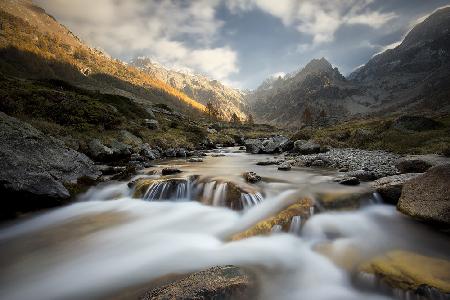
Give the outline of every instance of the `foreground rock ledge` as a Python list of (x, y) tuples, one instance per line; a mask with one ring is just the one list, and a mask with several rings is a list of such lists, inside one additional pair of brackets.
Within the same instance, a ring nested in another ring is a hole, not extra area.
[(372, 274), (376, 276), (376, 279), (392, 288), (397, 288), (403, 290), (408, 290), (424, 296), (432, 290), (439, 293), (445, 299), (450, 296), (450, 261), (421, 255), (405, 251), (392, 251), (383, 256), (378, 257), (364, 264), (360, 267), (360, 271), (367, 274)]
[(214, 267), (200, 272), (194, 273), (184, 278), (155, 289), (149, 291), (142, 295), (139, 299), (144, 300), (164, 300), (168, 299), (177, 300), (186, 300), (191, 299), (200, 300), (219, 299), (223, 300), (240, 299), (256, 299), (256, 293), (255, 282), (250, 276), (244, 273), (242, 269), (234, 266), (223, 266), (219, 267)]
[(402, 191), (401, 196), (397, 205), (398, 210), (405, 214), (414, 218), (446, 229), (450, 229), (450, 164), (436, 166), (430, 169), (424, 174), (405, 182)]
[(62, 142), (54, 138), (47, 136), (30, 125), (0, 112), (0, 191), (4, 200), (1, 204), (0, 218), (14, 217), (16, 213), (29, 211), (58, 205), (63, 203), (71, 197), (66, 185), (75, 185), (80, 178), (95, 180), (100, 174), (92, 161), (85, 155), (64, 146)]

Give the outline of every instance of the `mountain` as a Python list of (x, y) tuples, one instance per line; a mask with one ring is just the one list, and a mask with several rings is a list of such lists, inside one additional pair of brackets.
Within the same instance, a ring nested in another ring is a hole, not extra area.
[(406, 111), (431, 110), (448, 111), (450, 104), (450, 6), (436, 11), (422, 22), (414, 27), (406, 36), (400, 45), (375, 56), (366, 64), (351, 74), (348, 79), (364, 88), (366, 97), (374, 99), (371, 109), (382, 112), (391, 111)]
[(145, 106), (160, 104), (167, 105), (183, 113), (192, 114), (198, 114), (205, 110), (205, 106), (178, 90), (155, 77), (141, 71), (118, 60), (112, 58), (100, 51), (88, 46), (41, 8), (35, 5), (29, 0), (1, 0), (0, 5), (0, 18), (1, 22), (0, 35), (0, 72), (5, 75), (31, 79), (58, 79), (63, 80), (82, 88), (98, 91), (102, 93), (116, 94), (132, 99)]
[(205, 105), (210, 103), (218, 110), (219, 114), (223, 119), (230, 120), (232, 115), (235, 114), (242, 120), (246, 120), (247, 117), (245, 113), (246, 105), (243, 92), (226, 86), (216, 80), (210, 80), (204, 76), (191, 74), (183, 72), (168, 69), (146, 57), (139, 57), (131, 60), (130, 65), (134, 66), (152, 76), (166, 83), (174, 88), (183, 92), (190, 97)]
[(412, 29), (406, 36), (400, 45), (375, 56), (367, 63), (345, 78), (325, 59), (314, 59), (300, 71), (287, 77), (266, 80), (258, 89), (248, 94), (247, 98), (257, 121), (270, 123), (279, 126), (298, 127), (309, 123), (318, 125), (338, 122), (354, 116), (383, 115), (392, 113), (415, 112), (450, 112), (450, 8), (446, 7), (438, 10)]
[(255, 91), (246, 96), (257, 121), (264, 122), (268, 122), (274, 125), (286, 127), (299, 127), (305, 123), (326, 123), (344, 116), (346, 112), (345, 103), (342, 99), (350, 98), (357, 95), (360, 91), (341, 74), (338, 69), (333, 67), (325, 58), (314, 59), (306, 65), (303, 69), (292, 75), (266, 80)]

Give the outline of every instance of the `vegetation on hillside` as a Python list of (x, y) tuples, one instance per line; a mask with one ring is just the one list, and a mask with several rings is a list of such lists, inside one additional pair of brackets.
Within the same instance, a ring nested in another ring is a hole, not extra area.
[(425, 154), (432, 153), (445, 154), (450, 147), (450, 115), (440, 115), (432, 118), (440, 124), (439, 128), (416, 131), (399, 129), (393, 125), (398, 116), (393, 116), (382, 118), (373, 118), (350, 121), (327, 127), (317, 128), (308, 127), (301, 130), (292, 135), (292, 140), (303, 139), (313, 139), (317, 142), (323, 145), (329, 145), (335, 147), (350, 147), (374, 150), (380, 149), (402, 154)]
[[(153, 103), (164, 102), (185, 113), (205, 112), (205, 106), (190, 98), (167, 84), (117, 60), (112, 59), (97, 50), (89, 48), (80, 42), (67, 31), (67, 35), (62, 37), (41, 32), (33, 25), (4, 11), (0, 11), (1, 28), (0, 33), (0, 71), (5, 74), (29, 78), (51, 78), (62, 79), (92, 89), (104, 90), (110, 93), (117, 93), (118, 89), (131, 93), (134, 97), (149, 100)], [(62, 40), (69, 37), (74, 39), (73, 43), (67, 44)], [(54, 21), (56, 26), (60, 26)]]

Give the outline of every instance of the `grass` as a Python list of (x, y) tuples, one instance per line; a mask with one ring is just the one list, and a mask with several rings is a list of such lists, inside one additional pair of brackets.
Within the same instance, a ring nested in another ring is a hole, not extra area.
[(373, 118), (362, 120), (355, 120), (323, 128), (310, 128), (304, 129), (292, 135), (292, 139), (313, 139), (317, 142), (323, 145), (329, 145), (335, 147), (351, 147), (372, 150), (385, 150), (401, 154), (427, 154), (431, 153), (444, 154), (450, 146), (450, 115), (437, 116), (432, 119), (439, 122), (443, 125), (439, 129), (419, 131), (409, 131), (396, 129), (392, 125), (396, 117), (377, 118)]

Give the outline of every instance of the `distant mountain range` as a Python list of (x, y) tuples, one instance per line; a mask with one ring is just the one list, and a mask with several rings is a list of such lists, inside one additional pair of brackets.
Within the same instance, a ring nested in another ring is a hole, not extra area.
[(133, 66), (181, 91), (193, 99), (195, 99), (204, 105), (211, 103), (218, 111), (221, 118), (230, 120), (234, 113), (243, 121), (247, 118), (245, 111), (247, 110), (246, 103), (244, 99), (244, 94), (242, 91), (228, 87), (216, 80), (212, 80), (202, 75), (189, 74), (184, 72), (168, 69), (146, 57), (139, 57), (132, 60), (129, 64)]
[(309, 123), (317, 125), (337, 122), (351, 117), (398, 112), (450, 112), (450, 8), (446, 7), (438, 10), (411, 30), (400, 45), (375, 56), (366, 64), (351, 74), (346, 78), (325, 59), (314, 59), (298, 72), (282, 78), (272, 78), (265, 81), (254, 91), (246, 96), (257, 121), (285, 127), (299, 127)]
[(29, 0), (1, 0), (0, 5), (0, 74), (26, 78), (52, 78), (61, 79), (81, 87), (106, 93), (117, 94), (130, 98), (144, 106), (163, 104), (186, 114), (198, 115), (213, 108), (222, 119), (229, 120), (234, 116), (244, 121), (251, 112), (256, 121), (284, 127), (297, 128), (306, 124), (323, 125), (339, 122), (348, 118), (370, 115), (421, 111), (450, 112), (450, 8), (442, 8), (414, 27), (399, 46), (377, 55), (346, 78), (324, 58), (314, 59), (299, 71), (282, 77), (266, 79), (255, 91), (245, 92), (226, 86), (218, 81), (201, 76), (168, 69), (145, 57), (135, 58), (128, 64), (112, 58), (100, 51), (89, 47), (42, 9), (36, 6)]

